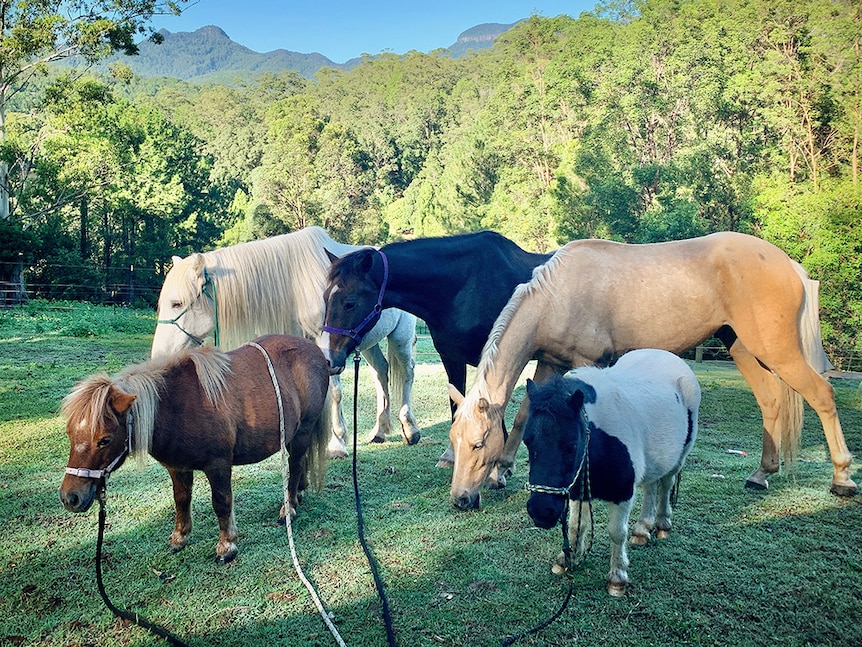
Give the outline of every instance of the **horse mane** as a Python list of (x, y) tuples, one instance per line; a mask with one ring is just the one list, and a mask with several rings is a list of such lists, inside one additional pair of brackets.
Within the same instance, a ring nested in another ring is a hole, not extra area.
[(533, 294), (546, 294), (552, 297), (554, 291), (553, 276), (558, 266), (562, 261), (565, 250), (561, 248), (547, 262), (534, 268), (530, 281), (517, 286), (509, 300), (497, 318), (482, 351), (473, 386), (465, 397), (465, 411), (472, 411), (479, 398), (489, 398), (489, 391), (487, 381), (487, 376), (493, 369), (499, 353), (499, 342), (515, 314), (526, 299)]
[(574, 414), (569, 403), (571, 389), (567, 387), (567, 382), (561, 374), (553, 374), (548, 382), (539, 385), (530, 392), (530, 408), (531, 412), (547, 414), (557, 420), (565, 418), (571, 418)]
[(223, 395), (230, 368), (230, 356), (214, 347), (208, 346), (184, 351), (172, 356), (151, 360), (128, 367), (112, 377), (103, 372), (90, 376), (78, 384), (63, 400), (62, 411), (64, 417), (90, 421), (90, 425), (100, 425), (105, 413), (109, 410), (108, 397), (112, 387), (137, 396), (131, 407), (131, 412), (134, 418), (133, 431), (133, 453), (140, 464), (151, 448), (154, 424), (160, 398), (165, 382), (165, 373), (188, 360), (192, 362), (202, 389), (209, 401), (216, 405)]
[[(299, 231), (222, 248), (203, 253), (205, 270), (215, 286), (220, 333), (220, 345), (227, 350), (237, 348), (248, 340), (264, 334), (276, 332), (313, 338), (319, 335), (323, 320), (325, 306), (323, 296), (330, 261), (325, 249), (342, 253), (345, 246), (332, 240), (323, 228), (307, 227)], [(184, 284), (172, 286), (190, 302), (198, 296), (199, 286), (179, 277), (175, 277)], [(170, 272), (164, 284), (171, 280)]]

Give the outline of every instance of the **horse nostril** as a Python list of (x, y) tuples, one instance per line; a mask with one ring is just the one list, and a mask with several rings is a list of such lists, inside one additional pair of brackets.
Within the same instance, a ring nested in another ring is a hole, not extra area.
[(75, 493), (67, 493), (65, 494), (61, 493), (60, 496), (61, 501), (66, 509), (72, 511), (76, 509), (80, 506), (81, 498)]

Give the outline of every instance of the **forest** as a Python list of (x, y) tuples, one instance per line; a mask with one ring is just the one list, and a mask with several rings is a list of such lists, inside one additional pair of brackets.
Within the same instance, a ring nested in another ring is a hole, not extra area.
[[(311, 80), (292, 72), (247, 75), (230, 83), (192, 84), (174, 79), (135, 78), (123, 64), (112, 64), (111, 74), (81, 73), (81, 69), (45, 64), (23, 82), (0, 60), (0, 156), (7, 173), (9, 209), (0, 215), (0, 275), (11, 301), (20, 282), (28, 295), (152, 306), (171, 258), (320, 224), (338, 241), (365, 244), (486, 229), (498, 230), (530, 250), (547, 251), (576, 238), (597, 237), (635, 243), (687, 238), (725, 229), (755, 234), (781, 247), (819, 280), (824, 341), (830, 357), (858, 356), (862, 348), (862, 213), (859, 140), (862, 133), (862, 4), (854, 0), (610, 0), (577, 17), (530, 17), (500, 37), (492, 48), (455, 58), (445, 52), (369, 55), (350, 71), (324, 68)], [(20, 35), (4, 23), (1, 37), (7, 45)], [(0, 59), (12, 48), (0, 46)]]

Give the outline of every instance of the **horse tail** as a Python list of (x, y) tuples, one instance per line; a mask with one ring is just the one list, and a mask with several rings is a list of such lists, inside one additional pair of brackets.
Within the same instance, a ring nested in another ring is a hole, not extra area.
[(310, 485), (318, 492), (322, 489), (328, 464), (328, 458), (327, 449), (332, 427), (331, 413), (332, 409), (331, 401), (332, 395), (327, 379), (327, 389), (320, 415), (313, 429), (311, 443), (306, 454), (306, 471)]
[[(799, 316), (799, 338), (804, 359), (814, 370), (821, 374), (833, 368), (823, 348), (820, 328), (819, 307), (819, 281), (810, 279), (804, 268), (798, 263), (791, 260), (792, 265), (803, 286), (803, 297), (802, 306)], [(791, 388), (777, 376), (774, 377), (778, 381), (779, 401), (777, 424), (781, 430), (780, 447), (785, 465), (791, 465), (797, 460), (803, 422), (804, 409), (802, 396)]]
[(834, 368), (825, 353), (822, 343), (819, 312), (819, 281), (810, 279), (807, 273), (802, 266), (794, 261), (793, 267), (802, 282), (804, 291), (802, 309), (799, 316), (799, 332), (803, 355), (806, 361), (820, 374)]
[(791, 465), (797, 460), (803, 422), (803, 397), (790, 387), (776, 375), (775, 378), (778, 384), (779, 395), (778, 418), (777, 423), (781, 430), (780, 449), (783, 456), (785, 465)]

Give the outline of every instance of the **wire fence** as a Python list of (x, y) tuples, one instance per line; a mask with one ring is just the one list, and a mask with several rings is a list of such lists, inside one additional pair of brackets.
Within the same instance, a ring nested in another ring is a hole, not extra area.
[[(154, 271), (133, 273), (142, 280), (140, 284), (131, 284), (120, 280), (98, 284), (67, 281), (46, 283), (25, 281), (24, 303), (31, 299), (45, 299), (50, 301), (77, 302), (86, 302), (98, 305), (124, 305), (142, 308), (152, 308), (154, 313), (162, 281)], [(683, 358), (697, 362), (708, 361), (732, 361), (731, 357), (720, 340), (711, 338), (681, 354)], [(862, 372), (862, 354), (853, 349), (827, 348), (827, 355), (838, 372)], [(417, 333), (416, 358), (418, 363), (437, 363), (440, 359), (427, 326), (423, 321), (417, 321)], [(7, 281), (0, 281), (0, 309), (22, 305), (20, 286)], [(58, 266), (54, 269), (72, 275), (82, 268), (78, 266)], [(25, 280), (28, 274), (25, 270)]]

